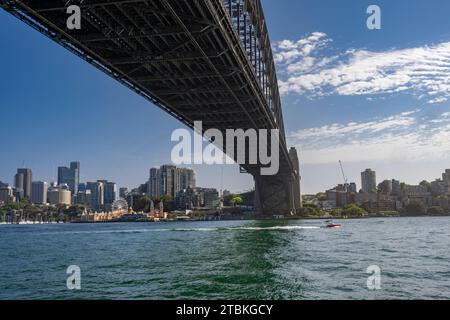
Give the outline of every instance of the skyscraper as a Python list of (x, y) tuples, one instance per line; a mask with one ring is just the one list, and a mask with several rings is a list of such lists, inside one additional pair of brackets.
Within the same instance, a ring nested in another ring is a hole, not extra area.
[(91, 201), (90, 205), (93, 210), (104, 210), (104, 185), (102, 182), (98, 181), (96, 182), (87, 182), (86, 187), (87, 190), (90, 190), (91, 194), (90, 201), (91, 199)]
[(361, 173), (362, 191), (365, 193), (370, 193), (376, 190), (377, 185), (376, 182), (376, 172), (371, 170), (372, 169), (366, 169), (365, 171)]
[(37, 182), (32, 182), (32, 197), (31, 199), (32, 203), (37, 204), (43, 204), (47, 203), (47, 193), (48, 187), (47, 182), (39, 181)]
[(156, 167), (151, 169), (150, 170), (150, 175), (148, 183), (148, 195), (153, 198), (156, 198), (160, 196), (160, 169)]
[(147, 184), (148, 194), (151, 197), (155, 198), (166, 195), (171, 195), (174, 199), (181, 190), (185, 190), (191, 188), (195, 188), (196, 184), (196, 175), (194, 170), (187, 168), (178, 168), (173, 165), (164, 165), (157, 169), (157, 167), (150, 169), (150, 176)]
[(32, 169), (22, 168), (17, 170), (17, 174), (15, 176), (15, 188), (22, 191), (22, 196), (31, 200), (32, 194)]
[(75, 161), (70, 163), (70, 167), (58, 167), (58, 185), (65, 184), (67, 184), (72, 192), (72, 193), (76, 195), (78, 193), (78, 189), (80, 173), (80, 162)]
[(111, 205), (117, 200), (117, 187), (116, 183), (112, 182), (105, 181), (104, 184), (104, 204), (107, 210), (110, 210)]

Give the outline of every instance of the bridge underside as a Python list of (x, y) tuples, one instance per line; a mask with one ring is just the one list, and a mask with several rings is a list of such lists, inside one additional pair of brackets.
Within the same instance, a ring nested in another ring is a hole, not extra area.
[(78, 4), (81, 9), (82, 21), (80, 30), (67, 30), (66, 0), (0, 0), (1, 7), (96, 67), (158, 106), (188, 126), (193, 127), (194, 121), (203, 121), (203, 131), (215, 127), (223, 132), (227, 129), (280, 129), (280, 172), (274, 176), (260, 176), (260, 166), (243, 166), (255, 179), (257, 199), (256, 207), (259, 214), (266, 215), (295, 213), (300, 206), (293, 183), (299, 180), (299, 175), (293, 164), (286, 146), (281, 109), (274, 64), (260, 3), (252, 0), (174, 0), (70, 1), (70, 4)]

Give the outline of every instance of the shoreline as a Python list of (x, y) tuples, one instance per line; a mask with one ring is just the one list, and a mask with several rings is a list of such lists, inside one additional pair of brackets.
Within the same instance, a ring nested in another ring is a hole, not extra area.
[(57, 222), (37, 222), (15, 223), (10, 223), (0, 222), (0, 225), (50, 225), (73, 224), (111, 224), (134, 223), (160, 223), (199, 222), (216, 222), (239, 221), (278, 221), (301, 220), (315, 220), (319, 221), (334, 220), (358, 220), (382, 218), (439, 218), (450, 217), (450, 214), (442, 215), (402, 215), (398, 215), (380, 216), (372, 215), (361, 217), (332, 217), (324, 216), (316, 217), (312, 216), (300, 217), (270, 218), (252, 218), (211, 220), (195, 220), (197, 219), (190, 220), (186, 219), (182, 220), (168, 220), (152, 221), (148, 220), (144, 221), (79, 221)]

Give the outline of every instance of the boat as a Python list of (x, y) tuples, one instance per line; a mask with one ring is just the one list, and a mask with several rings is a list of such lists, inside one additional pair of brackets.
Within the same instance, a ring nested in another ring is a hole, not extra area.
[(326, 228), (335, 228), (333, 229), (341, 228), (341, 225), (340, 224), (328, 223), (326, 226)]

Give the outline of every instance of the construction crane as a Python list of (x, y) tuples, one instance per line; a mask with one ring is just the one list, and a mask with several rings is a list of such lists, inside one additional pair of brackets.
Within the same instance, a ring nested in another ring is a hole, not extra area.
[(342, 174), (344, 181), (344, 185), (345, 191), (347, 191), (348, 185), (348, 180), (345, 174), (343, 167), (342, 161), (340, 159), (339, 162)]

